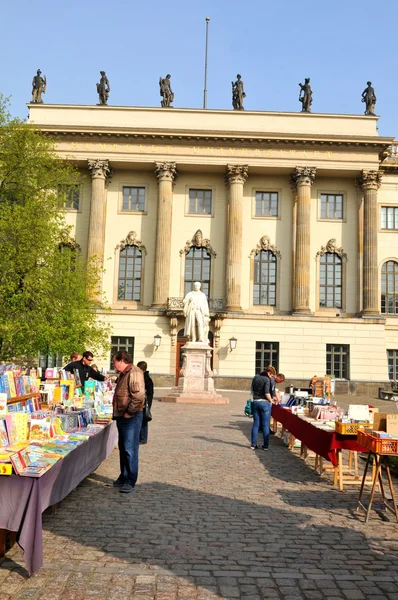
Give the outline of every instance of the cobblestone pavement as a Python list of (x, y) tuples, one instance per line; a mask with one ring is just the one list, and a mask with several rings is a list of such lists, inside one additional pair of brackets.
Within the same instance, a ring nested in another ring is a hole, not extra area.
[[(252, 452), (249, 447), (250, 420), (242, 415), (247, 394), (229, 392), (230, 406), (178, 405), (154, 402), (149, 444), (141, 447), (141, 470), (136, 492), (125, 496), (107, 485), (118, 475), (118, 455), (117, 451), (65, 499), (55, 515), (44, 515), (44, 567), (33, 577), (27, 578), (20, 550), (16, 546), (9, 552), (0, 569), (0, 600), (42, 599), (47, 600), (212, 600), (217, 598), (254, 600), (261, 599), (297, 599), (398, 600), (398, 524), (383, 521), (375, 512), (367, 526), (353, 514), (359, 489), (351, 487), (342, 493), (335, 490), (326, 476), (320, 477), (279, 439), (272, 437), (270, 450)], [(396, 410), (393, 403), (375, 401), (378, 406)]]

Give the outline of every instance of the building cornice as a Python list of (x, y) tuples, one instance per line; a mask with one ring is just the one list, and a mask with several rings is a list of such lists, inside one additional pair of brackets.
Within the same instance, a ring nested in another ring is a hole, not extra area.
[(47, 105), (29, 104), (30, 114), (29, 121), (51, 136), (107, 139), (120, 140), (132, 140), (145, 143), (166, 143), (211, 144), (280, 145), (288, 146), (301, 145), (309, 147), (335, 146), (370, 149), (381, 152), (392, 144), (394, 137), (378, 137), (376, 127), (377, 117), (358, 115), (342, 115), (318, 113), (309, 114), (272, 112), (189, 109), (138, 107), (129, 107), (62, 105)]
[(370, 149), (381, 152), (387, 149), (395, 139), (386, 137), (374, 138), (363, 138), (359, 137), (345, 138), (338, 136), (327, 136), (317, 135), (307, 136), (288, 134), (256, 135), (252, 133), (238, 135), (226, 134), (217, 134), (205, 132), (200, 135), (184, 132), (176, 132), (172, 134), (160, 131), (149, 131), (145, 132), (100, 128), (77, 128), (72, 126), (61, 128), (53, 126), (40, 126), (40, 129), (51, 137), (74, 140), (87, 138), (91, 140), (96, 139), (111, 141), (134, 140), (135, 142), (150, 143), (161, 142), (186, 143), (194, 145), (208, 145), (213, 143), (219, 145), (243, 144), (268, 146), (277, 144), (281, 146), (332, 147), (351, 148), (355, 149), (359, 148)]

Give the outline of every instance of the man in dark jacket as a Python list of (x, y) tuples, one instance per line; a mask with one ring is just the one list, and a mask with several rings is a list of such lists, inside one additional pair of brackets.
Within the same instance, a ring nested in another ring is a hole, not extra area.
[(119, 436), (118, 442), (120, 461), (120, 475), (113, 483), (113, 487), (118, 487), (122, 493), (129, 493), (133, 491), (138, 477), (139, 449), (139, 437), (142, 424), (143, 409), (145, 400), (145, 389), (144, 378), (142, 370), (132, 364), (132, 357), (125, 351), (119, 351), (112, 357), (115, 370), (119, 373), (113, 399), (113, 418), (116, 422)]
[[(154, 392), (154, 387), (153, 382), (151, 378), (147, 369), (147, 364), (144, 360), (137, 363), (137, 367), (143, 371), (144, 375), (145, 387), (146, 399), (148, 406), (149, 412), (151, 409)], [(148, 440), (148, 421), (143, 420), (140, 435), (140, 444), (146, 444)]]
[[(80, 382), (84, 389), (85, 382), (90, 378), (99, 381), (105, 381), (105, 376), (91, 368), (91, 364), (93, 360), (93, 354), (89, 351), (85, 351), (82, 356), (81, 360), (77, 360), (72, 362), (65, 366), (64, 370), (73, 373), (75, 376), (77, 386)], [(80, 381), (81, 382), (77, 381), (76, 372), (77, 371)]]

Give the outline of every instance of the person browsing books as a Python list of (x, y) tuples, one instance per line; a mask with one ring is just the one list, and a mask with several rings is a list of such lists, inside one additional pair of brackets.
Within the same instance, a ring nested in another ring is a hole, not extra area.
[(113, 483), (113, 487), (120, 488), (120, 493), (130, 493), (134, 490), (138, 476), (139, 446), (139, 440), (142, 423), (145, 398), (145, 387), (143, 371), (132, 364), (132, 357), (125, 351), (119, 351), (113, 357), (113, 363), (115, 370), (119, 373), (113, 398), (113, 418), (116, 422), (118, 433), (118, 442), (120, 461), (120, 475)]
[[(84, 387), (85, 382), (90, 378), (101, 382), (105, 380), (105, 376), (100, 373), (92, 368), (91, 365), (93, 361), (93, 354), (89, 351), (85, 351), (81, 359), (71, 362), (65, 367), (65, 371), (73, 373), (75, 376), (77, 386), (79, 383)], [(76, 379), (80, 378), (80, 382)]]
[(253, 424), (251, 434), (251, 449), (255, 450), (259, 448), (257, 444), (257, 438), (260, 427), (261, 428), (264, 440), (262, 450), (268, 450), (269, 444), (269, 439), (271, 408), (273, 401), (271, 394), (274, 384), (271, 378), (276, 374), (275, 369), (269, 365), (264, 372), (254, 377), (252, 383), (252, 389), (253, 399), (252, 404)]

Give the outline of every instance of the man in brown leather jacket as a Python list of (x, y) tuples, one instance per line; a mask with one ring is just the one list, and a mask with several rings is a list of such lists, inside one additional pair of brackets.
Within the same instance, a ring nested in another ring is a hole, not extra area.
[(113, 483), (113, 487), (118, 487), (122, 493), (129, 493), (133, 491), (138, 477), (139, 439), (142, 424), (143, 410), (145, 398), (145, 385), (143, 371), (132, 364), (131, 356), (126, 351), (119, 351), (113, 357), (113, 365), (119, 374), (113, 398), (113, 419), (116, 420), (119, 437), (118, 441), (120, 461), (120, 475)]

